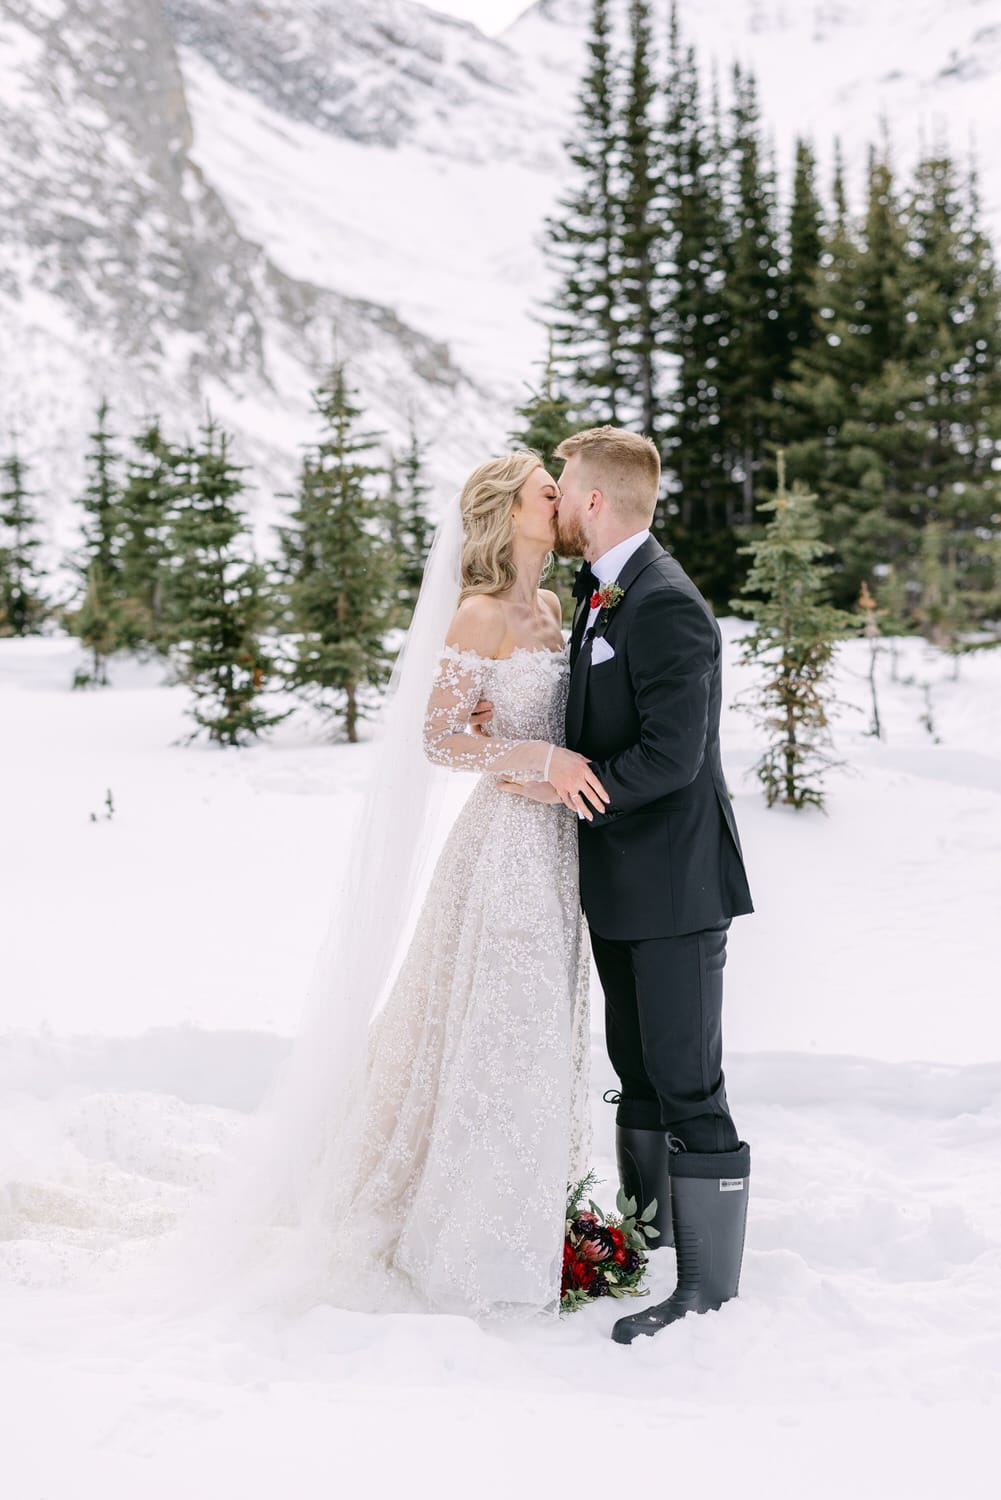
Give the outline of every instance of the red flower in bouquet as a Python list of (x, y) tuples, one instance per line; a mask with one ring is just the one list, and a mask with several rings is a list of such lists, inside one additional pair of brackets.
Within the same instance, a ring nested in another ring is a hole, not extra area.
[(618, 1217), (613, 1220), (606, 1217), (594, 1202), (590, 1202), (588, 1212), (582, 1211), (581, 1204), (594, 1181), (594, 1174), (590, 1173), (569, 1190), (561, 1285), (561, 1311), (567, 1312), (603, 1296), (623, 1297), (643, 1294), (642, 1279), (645, 1271), (647, 1241), (657, 1233), (649, 1221), (656, 1209), (656, 1203), (647, 1206), (643, 1215), (638, 1214), (636, 1202), (620, 1191), (617, 1198)]

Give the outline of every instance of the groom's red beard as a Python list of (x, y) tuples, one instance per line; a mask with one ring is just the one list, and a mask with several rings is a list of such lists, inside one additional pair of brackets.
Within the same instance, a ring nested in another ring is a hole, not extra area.
[(587, 546), (587, 541), (578, 521), (568, 521), (565, 525), (557, 511), (554, 545), (553, 549), (560, 558), (584, 557)]

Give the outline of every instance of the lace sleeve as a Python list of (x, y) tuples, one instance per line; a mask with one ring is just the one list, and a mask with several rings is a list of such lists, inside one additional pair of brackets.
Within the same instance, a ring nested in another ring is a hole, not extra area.
[(423, 739), (425, 754), (433, 763), (451, 768), (484, 772), (491, 771), (518, 782), (543, 781), (547, 779), (553, 746), (545, 741), (507, 739), (473, 732), (468, 725), (469, 714), (481, 696), (488, 662), (475, 652), (446, 646), (439, 661), (424, 720)]

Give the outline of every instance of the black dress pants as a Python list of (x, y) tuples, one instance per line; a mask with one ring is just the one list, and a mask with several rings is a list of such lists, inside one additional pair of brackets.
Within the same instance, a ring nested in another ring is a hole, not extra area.
[(629, 941), (605, 939), (591, 932), (592, 951), (605, 996), (606, 1041), (611, 1062), (621, 1084), (616, 1123), (634, 1128), (667, 1130), (693, 1152), (711, 1153), (736, 1151), (740, 1141), (728, 1109), (722, 1065), (722, 981), (729, 921), (716, 927), (684, 936)]

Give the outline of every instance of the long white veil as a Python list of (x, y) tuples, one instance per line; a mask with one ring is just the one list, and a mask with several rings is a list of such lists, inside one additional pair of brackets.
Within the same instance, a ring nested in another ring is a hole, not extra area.
[(413, 619), (390, 679), (370, 782), (339, 878), (330, 924), (313, 969), (297, 1037), (265, 1099), (240, 1135), (213, 1188), (178, 1227), (167, 1255), (159, 1259), (164, 1294), (174, 1303), (224, 1295), (268, 1305), (306, 1306), (334, 1285), (332, 1233), (351, 1187), (351, 1165), (357, 1159), (363, 1104), (368, 1030), (398, 968), (450, 773), (430, 764), (421, 746), (424, 714), (444, 638), (459, 597), (462, 538), (461, 515), (457, 499), (449, 503), (436, 530)]

